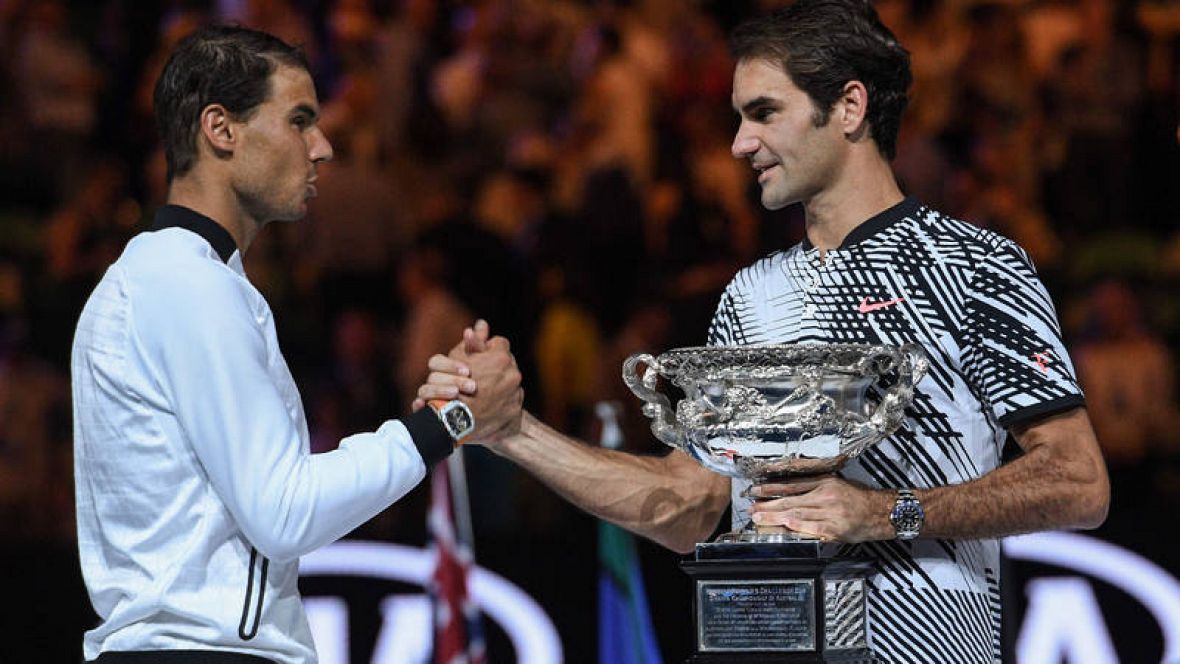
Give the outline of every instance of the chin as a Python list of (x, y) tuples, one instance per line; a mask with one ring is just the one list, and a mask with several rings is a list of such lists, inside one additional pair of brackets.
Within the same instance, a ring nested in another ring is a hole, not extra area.
[(793, 204), (801, 202), (807, 199), (807, 195), (803, 192), (799, 190), (771, 186), (762, 189), (760, 200), (763, 207), (770, 211), (775, 211), (783, 209)]
[(308, 211), (308, 200), (304, 200), (287, 209), (284, 218), (285, 221), (297, 221), (305, 217)]
[(775, 196), (764, 193), (761, 198), (761, 202), (764, 208), (771, 211), (774, 211), (782, 209), (795, 202), (788, 197)]
[(275, 222), (295, 222), (303, 219), (306, 215), (307, 209), (305, 205), (301, 208), (296, 210), (289, 210), (278, 213), (272, 216), (271, 220)]

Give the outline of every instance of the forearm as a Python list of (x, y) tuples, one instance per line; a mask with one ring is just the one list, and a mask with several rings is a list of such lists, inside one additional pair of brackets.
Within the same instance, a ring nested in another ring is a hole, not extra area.
[(703, 468), (678, 451), (664, 457), (646, 457), (590, 446), (559, 433), (525, 413), (520, 434), (496, 443), (492, 448), (498, 453), (511, 459), (579, 508), (679, 552), (686, 552), (712, 532), (729, 501), (729, 483), (727, 479)]
[(308, 455), (294, 451), (272, 457), (272, 465), (255, 467), (266, 468), (266, 472), (242, 473), (231, 477), (220, 471), (210, 475), (210, 479), (250, 541), (267, 557), (279, 561), (295, 559), (334, 541), (375, 516), (416, 486), (440, 456), (435, 452), (425, 459), (402, 422), (388, 421), (375, 431), (355, 434), (342, 440), (338, 448), (329, 452)]
[[(1085, 411), (1080, 408), (1014, 433), (1026, 452), (1024, 456), (970, 482), (914, 491), (926, 514), (920, 537), (944, 539), (993, 538), (1047, 529), (1096, 527), (1104, 520), (1109, 500), (1109, 487), (1105, 467)], [(767, 499), (752, 505), (753, 518), (759, 525), (779, 525), (835, 541), (852, 542), (895, 539), (896, 534), (889, 517), (898, 495), (896, 490), (874, 488), (832, 476), (824, 476), (763, 485), (756, 490)]]
[(1058, 427), (1055, 439), (1048, 439), (1051, 430), (1036, 426), (1020, 436), (1026, 454), (972, 482), (916, 492), (927, 513), (923, 537), (954, 538), (998, 537), (1050, 529), (1094, 528), (1105, 519), (1109, 500), (1109, 484), (1105, 466), (1097, 449), (1085, 410), (1079, 410), (1052, 418)]

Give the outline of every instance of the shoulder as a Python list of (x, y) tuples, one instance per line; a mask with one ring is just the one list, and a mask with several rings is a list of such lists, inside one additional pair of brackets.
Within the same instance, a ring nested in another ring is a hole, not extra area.
[(220, 260), (203, 239), (182, 229), (173, 228), (142, 233), (131, 241), (117, 262), (137, 320), (155, 325), (162, 323), (163, 319), (189, 321), (195, 318), (207, 318), (223, 311), (251, 310), (251, 288), (248, 281)]
[(218, 258), (206, 241), (192, 233), (178, 228), (168, 228), (163, 230), (141, 233), (131, 240), (118, 262), (126, 274), (130, 277), (147, 280), (154, 290), (169, 289), (188, 290), (206, 288), (240, 288), (241, 277)]
[(783, 277), (784, 260), (791, 252), (798, 251), (798, 246), (785, 251), (777, 251), (762, 258), (738, 271), (728, 284), (725, 293), (731, 296), (751, 293), (762, 289), (776, 280)]
[(906, 246), (922, 245), (943, 264), (959, 265), (972, 273), (987, 263), (998, 262), (1031, 267), (1031, 262), (1026, 252), (1013, 240), (997, 232), (951, 216), (921, 204), (906, 220), (890, 229), (892, 243), (900, 251)]
[(933, 240), (948, 245), (957, 245), (964, 249), (987, 254), (1004, 245), (1014, 244), (1010, 239), (992, 230), (984, 228), (970, 222), (956, 218), (921, 204), (903, 227), (911, 233), (920, 234)]

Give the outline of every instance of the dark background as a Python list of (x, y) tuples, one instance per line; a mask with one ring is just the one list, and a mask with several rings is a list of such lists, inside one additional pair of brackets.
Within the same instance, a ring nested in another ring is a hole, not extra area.
[[(242, 22), (306, 46), (337, 159), (325, 166), (306, 221), (265, 229), (246, 256), (247, 270), (274, 310), (283, 348), (303, 395), (315, 450), (331, 450), (341, 437), (403, 413), (429, 354), (448, 348), (477, 314), (510, 339), (526, 376), (527, 407), (562, 430), (596, 441), (595, 402), (620, 401), (629, 450), (662, 454), (618, 375), (627, 354), (701, 343), (721, 289), (739, 267), (802, 238), (801, 211), (763, 212), (747, 165), (728, 156), (734, 123), (725, 33), (739, 20), (777, 4), (757, 1), (253, 0), (88, 3), (53, 0), (0, 0), (0, 590), (0, 662), (76, 662), (82, 632), (94, 620), (80, 580), (74, 538), (68, 355), (76, 316), (97, 278), (165, 198), (162, 158), (151, 119), (150, 90), (164, 57), (180, 37), (210, 19)], [(1176, 53), (1179, 5), (1157, 0), (883, 0), (874, 4), (913, 55), (915, 82), (894, 166), (905, 189), (937, 209), (1012, 237), (1028, 250), (1053, 296), (1115, 482), (1111, 517), (1097, 534), (1177, 572), (1169, 518), (1180, 504), (1174, 357), (1180, 334)], [(555, 619), (570, 661), (591, 661), (595, 647), (595, 524), (510, 465), (477, 448), (468, 457), (478, 562), (528, 590)], [(671, 662), (689, 650), (689, 586), (673, 554), (644, 543), (640, 549), (660, 645)], [(1160, 638), (1145, 610), (1119, 591), (1094, 582), (1110, 631), (1126, 661), (1154, 661)], [(424, 487), (355, 532), (355, 537), (420, 546), (426, 542)], [(1044, 571), (1014, 562), (1006, 581), (1008, 622), (1019, 626), (1024, 578)]]

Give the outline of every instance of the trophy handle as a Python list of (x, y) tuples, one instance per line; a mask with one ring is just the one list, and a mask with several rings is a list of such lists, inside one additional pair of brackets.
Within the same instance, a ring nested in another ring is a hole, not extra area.
[(902, 419), (904, 409), (912, 400), (913, 389), (925, 375), (929, 367), (929, 360), (923, 347), (917, 343), (911, 343), (900, 346), (897, 350), (898, 357), (894, 357), (898, 381), (883, 397), (876, 409), (869, 418), (871, 428), (876, 430), (877, 437), (885, 437), (894, 431)]
[(929, 367), (929, 359), (922, 345), (917, 343), (910, 343), (901, 346), (898, 350), (903, 357), (899, 367), (899, 384), (910, 390), (925, 376)]
[[(659, 376), (659, 364), (652, 355), (645, 353), (637, 353), (628, 357), (624, 363), (622, 375), (624, 382), (632, 392), (644, 402), (642, 409), (643, 413), (652, 420), (651, 427), (652, 433), (662, 442), (670, 446), (683, 449), (684, 445), (683, 432), (675, 420), (669, 399), (656, 389)], [(641, 364), (646, 366), (641, 379), (637, 370)]]

